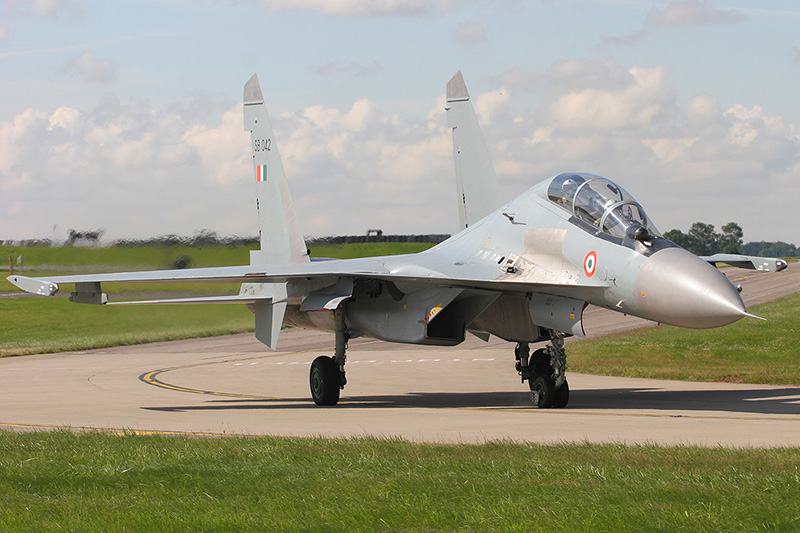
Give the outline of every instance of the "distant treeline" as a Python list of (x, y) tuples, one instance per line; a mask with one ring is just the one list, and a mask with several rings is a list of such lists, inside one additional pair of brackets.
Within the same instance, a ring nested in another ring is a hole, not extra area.
[[(131, 240), (117, 240), (112, 244), (123, 246), (167, 246), (184, 245), (193, 247), (212, 246), (258, 246), (259, 238), (254, 236), (250, 237), (219, 237), (215, 232), (201, 232), (192, 237), (182, 237), (175, 235), (170, 235), (147, 239)], [(359, 243), (428, 243), (437, 244), (449, 238), (450, 234), (402, 235), (386, 235), (378, 234), (321, 237), (307, 238), (306, 242), (307, 246), (333, 245)]]
[(111, 245), (118, 246), (139, 247), (148, 246), (161, 247), (184, 246), (196, 247), (215, 246), (257, 246), (259, 242), (258, 237), (252, 236), (243, 236), (221, 237), (215, 232), (211, 231), (200, 231), (193, 236), (189, 237), (172, 234), (144, 239), (123, 239), (115, 240)]
[(800, 257), (800, 248), (792, 244), (779, 241), (775, 242), (757, 241), (759, 242), (749, 242), (743, 245), (740, 250), (740, 254), (770, 257)]
[[(244, 236), (222, 237), (212, 231), (202, 231), (190, 237), (172, 234), (142, 239), (119, 239), (112, 242), (110, 246), (141, 247), (165, 247), (184, 246), (195, 247), (218, 246), (246, 246), (257, 248), (260, 240), (257, 236)], [(379, 231), (372, 231), (368, 234), (344, 236), (314, 237), (305, 239), (308, 247), (314, 246), (359, 243), (424, 243), (437, 244), (449, 238), (451, 234), (399, 235), (385, 235)], [(66, 241), (65, 246), (97, 246), (99, 237), (103, 233), (93, 232), (76, 232), (70, 231), (70, 239)], [(6, 241), (0, 240), (0, 245), (8, 245), (30, 247), (50, 247), (59, 245), (48, 239), (32, 239), (20, 241)]]
[[(693, 225), (687, 234), (677, 230), (666, 231), (664, 236), (686, 249), (699, 255), (711, 255), (718, 252), (773, 257), (800, 257), (800, 248), (791, 243), (762, 241), (742, 243), (743, 232), (740, 226), (734, 222), (724, 225), (721, 232), (716, 232), (713, 225), (698, 222)], [(223, 246), (244, 246), (257, 248), (260, 240), (255, 236), (220, 237), (216, 232), (204, 230), (190, 237), (172, 234), (144, 239), (120, 239), (112, 242), (111, 246), (142, 247), (148, 246), (159, 247), (187, 246), (192, 247)], [(451, 234), (385, 235), (379, 230), (372, 230), (367, 234), (343, 236), (313, 237), (305, 239), (308, 247), (360, 243), (420, 243), (437, 244), (449, 238)], [(0, 241), (0, 245), (52, 247), (58, 245), (49, 239), (34, 239), (23, 241)], [(73, 232), (65, 245), (98, 245), (91, 238), (87, 239), (87, 232), (83, 233)]]
[(437, 244), (444, 241), (452, 235), (448, 234), (403, 235), (381, 235), (362, 235), (342, 236), (318, 237), (306, 240), (308, 246), (331, 245), (360, 243), (422, 243)]
[(664, 237), (670, 240), (689, 251), (698, 255), (712, 255), (718, 253), (725, 253), (772, 257), (800, 257), (800, 249), (794, 245), (782, 242), (768, 242), (764, 241), (743, 243), (743, 230), (736, 222), (730, 222), (722, 227), (718, 233), (713, 225), (700, 222), (695, 222), (686, 234), (675, 228), (664, 233)]

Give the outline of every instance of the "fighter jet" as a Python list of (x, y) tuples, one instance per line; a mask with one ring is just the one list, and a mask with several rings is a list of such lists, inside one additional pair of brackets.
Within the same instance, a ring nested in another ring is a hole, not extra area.
[[(238, 295), (117, 303), (235, 303), (248, 305), (255, 315), (255, 336), (263, 343), (276, 350), (282, 324), (332, 331), (335, 336), (334, 356), (322, 355), (313, 360), (309, 376), (311, 395), (317, 405), (336, 405), (346, 382), (346, 349), (349, 339), (364, 336), (391, 342), (446, 346), (459, 345), (469, 333), (487, 341), (492, 334), (513, 344), (516, 370), (531, 389), (533, 402), (540, 407), (565, 407), (569, 400), (564, 337), (584, 335), (583, 314), (589, 304), (657, 322), (688, 328), (710, 328), (727, 325), (749, 315), (736, 287), (712, 265), (664, 238), (632, 195), (611, 180), (586, 172), (565, 172), (540, 182), (508, 203), (499, 196), (498, 181), (462, 75), (459, 71), (447, 84), (447, 119), (453, 135), (460, 231), (437, 246), (417, 254), (342, 260), (311, 261), (302, 235), (257, 76), (253, 76), (244, 87), (244, 128), (250, 132), (261, 250), (252, 251), (248, 266), (62, 276), (36, 279), (12, 274), (8, 279), (23, 290), (52, 297), (63, 284), (75, 284), (69, 300), (79, 303), (110, 304), (100, 285), (107, 282), (242, 282)], [(547, 345), (531, 353), (530, 344), (546, 341)]]

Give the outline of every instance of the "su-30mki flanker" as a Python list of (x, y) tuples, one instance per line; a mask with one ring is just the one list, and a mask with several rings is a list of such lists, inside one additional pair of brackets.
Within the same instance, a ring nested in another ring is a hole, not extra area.
[[(62, 284), (75, 284), (70, 299), (76, 303), (111, 304), (100, 284), (108, 282), (241, 282), (238, 295), (115, 303), (119, 304), (228, 303), (249, 305), (255, 315), (256, 338), (276, 350), (283, 323), (326, 330), (335, 334), (334, 356), (321, 355), (312, 362), (309, 379), (312, 398), (319, 405), (335, 405), (345, 384), (347, 340), (363, 335), (391, 342), (452, 346), (460, 344), (469, 332), (487, 341), (492, 334), (512, 343), (517, 372), (530, 386), (533, 402), (540, 407), (566, 407), (569, 398), (564, 337), (583, 334), (583, 312), (588, 303), (661, 323), (690, 328), (711, 328), (726, 325), (749, 315), (736, 287), (710, 263), (721, 261), (764, 270), (782, 270), (787, 264), (778, 259), (735, 256), (700, 258), (664, 238), (632, 195), (611, 180), (585, 172), (564, 172), (539, 183), (508, 203), (500, 198), (497, 178), (461, 72), (447, 83), (447, 117), (453, 136), (460, 232), (435, 247), (417, 254), (344, 260), (311, 260), (304, 242), (257, 76), (253, 76), (244, 87), (244, 127), (250, 131), (261, 249), (252, 252), (248, 266), (62, 276), (38, 279), (10, 275), (9, 280), (24, 290), (46, 296), (54, 295)], [(531, 353), (530, 344), (545, 341), (546, 346)]]

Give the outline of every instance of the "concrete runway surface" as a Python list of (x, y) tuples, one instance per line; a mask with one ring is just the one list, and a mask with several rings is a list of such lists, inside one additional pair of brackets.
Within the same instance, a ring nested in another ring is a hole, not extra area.
[[(289, 328), (282, 333), (280, 351), (272, 352), (249, 334), (77, 352), (0, 359), (0, 428), (31, 430), (57, 428), (154, 431), (172, 433), (319, 436), (395, 436), (418, 441), (451, 442), (481, 442), (503, 439), (548, 443), (577, 442), (649, 443), (747, 447), (800, 446), (800, 387), (683, 382), (598, 376), (568, 373), (572, 397), (567, 409), (537, 409), (530, 405), (530, 394), (514, 372), (513, 344), (493, 338), (488, 344), (470, 336), (462, 345), (450, 348), (398, 345), (367, 339), (353, 339), (348, 350), (348, 384), (337, 407), (321, 408), (314, 405), (307, 387), (310, 362), (320, 353), (333, 353), (333, 334)], [(800, 267), (793, 265), (781, 274), (725, 269), (732, 281), (743, 284), (746, 304), (753, 305), (800, 290)], [(644, 321), (605, 310), (589, 309), (585, 318), (589, 336), (647, 325)]]

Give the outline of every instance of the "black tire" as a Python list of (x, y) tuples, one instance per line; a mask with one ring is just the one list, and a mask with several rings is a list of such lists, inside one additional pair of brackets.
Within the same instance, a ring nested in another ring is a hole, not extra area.
[(566, 379), (560, 388), (556, 389), (552, 407), (556, 408), (562, 408), (566, 407), (569, 401), (569, 388), (568, 383)]
[(336, 405), (338, 403), (341, 383), (340, 372), (333, 358), (328, 356), (319, 356), (313, 362), (311, 366), (309, 379), (311, 394), (316, 405), (326, 406)]
[(538, 392), (539, 396), (537, 407), (544, 408), (549, 408), (553, 406), (553, 402), (555, 398), (555, 381), (551, 378), (539, 375), (530, 384), (530, 388), (532, 392)]
[(537, 349), (530, 355), (529, 364), (532, 368), (535, 376), (550, 374), (553, 372), (550, 363), (550, 357), (544, 349)]

